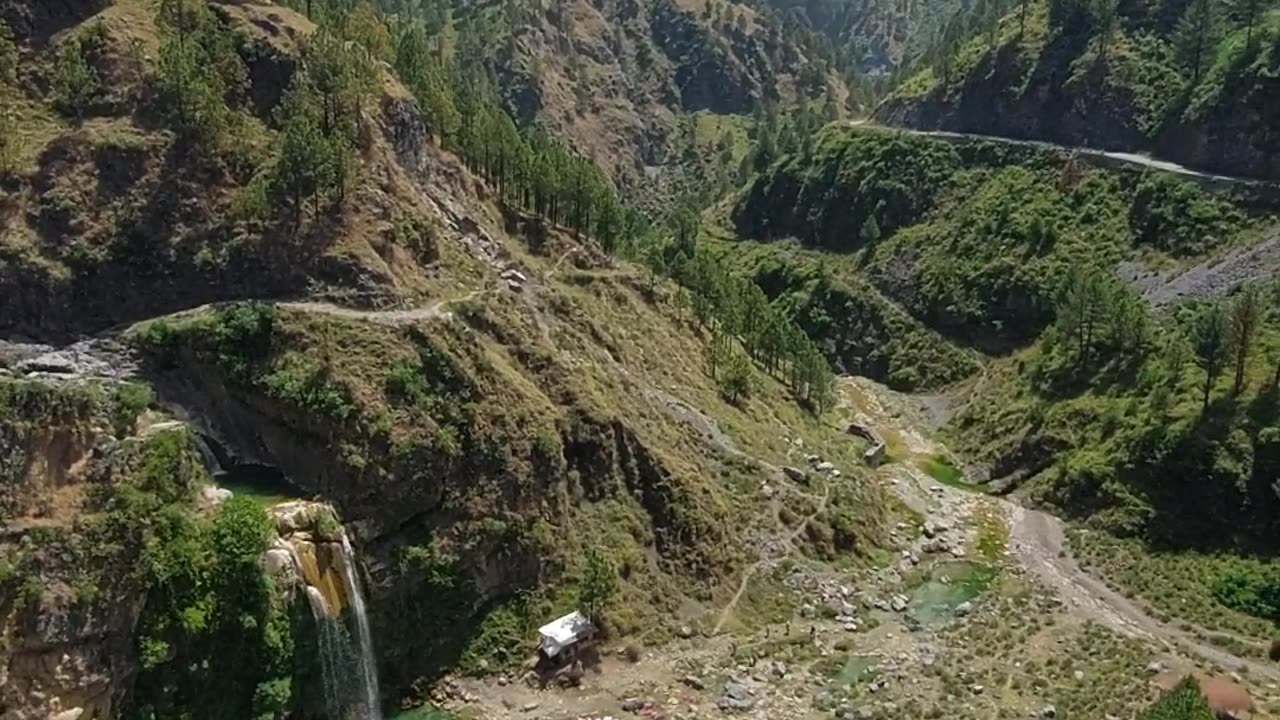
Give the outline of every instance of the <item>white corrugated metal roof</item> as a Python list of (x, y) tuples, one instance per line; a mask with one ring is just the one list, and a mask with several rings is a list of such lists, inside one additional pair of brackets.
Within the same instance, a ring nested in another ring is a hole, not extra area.
[(550, 657), (557, 655), (564, 648), (589, 636), (595, 632), (595, 628), (589, 620), (580, 612), (574, 611), (539, 628), (540, 646), (546, 655)]

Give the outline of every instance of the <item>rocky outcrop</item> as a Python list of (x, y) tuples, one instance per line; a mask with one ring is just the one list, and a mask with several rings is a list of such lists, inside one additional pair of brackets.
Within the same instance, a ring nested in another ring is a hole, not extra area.
[(91, 533), (78, 524), (90, 488), (114, 485), (127, 470), (136, 440), (118, 440), (107, 433), (108, 419), (97, 414), (99, 406), (75, 387), (0, 379), (0, 392), (10, 399), (9, 412), (0, 417), (0, 556), (5, 572), (0, 578), (0, 627), (5, 637), (4, 653), (0, 655), (0, 716), (6, 720), (109, 720), (137, 669), (135, 628), (142, 605), (142, 594), (132, 574), (118, 570), (130, 566), (140, 549), (123, 542), (120, 548), (97, 547)]

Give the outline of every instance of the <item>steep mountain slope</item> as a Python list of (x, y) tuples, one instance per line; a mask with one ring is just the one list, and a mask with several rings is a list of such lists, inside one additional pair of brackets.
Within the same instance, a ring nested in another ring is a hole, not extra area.
[(790, 237), (832, 253), (829, 262), (854, 269), (923, 323), (963, 343), (992, 350), (1035, 338), (1052, 318), (1054, 297), (1067, 270), (1083, 264), (1107, 268), (1140, 252), (1154, 263), (1211, 252), (1235, 242), (1249, 225), (1249, 209), (1163, 173), (1097, 168), (1050, 150), (963, 139), (901, 136), (883, 130), (830, 126), (820, 134), (812, 153), (787, 156), (750, 182), (731, 213), (739, 236), (764, 240)]
[[(150, 4), (144, 2), (94, 3), (65, 3), (66, 14), (10, 13), (21, 33), (21, 60), (15, 84), (4, 89), (4, 101), (21, 129), (21, 140), (9, 155), (0, 221), (0, 279), (7, 311), (0, 327), (38, 337), (58, 338), (209, 301), (252, 295), (288, 295), (335, 285), (367, 302), (385, 302), (426, 288), (425, 265), (437, 259), (427, 201), (403, 190), (404, 175), (392, 173), (394, 148), (371, 126), (363, 128), (362, 149), (370, 175), (351, 191), (351, 201), (332, 211), (293, 213), (278, 205), (260, 216), (245, 210), (251, 191), (262, 188), (280, 132), (271, 115), (287, 88), (297, 52), (314, 26), (299, 16), (277, 8), (247, 4), (214, 5), (215, 23), (235, 24), (251, 62), (231, 58), (234, 77), (225, 91), (232, 104), (216, 113), (222, 125), (211, 140), (198, 135), (203, 129), (177, 127), (174, 114), (182, 111), (152, 64), (161, 51)], [(78, 86), (64, 78), (85, 67)], [(392, 111), (404, 95), (385, 97)]]
[(927, 48), (936, 40), (945, 24), (965, 3), (934, 0), (911, 0), (907, 2), (889, 2), (882, 0), (763, 0), (766, 4), (783, 14), (784, 18), (793, 19), (825, 37), (838, 49), (836, 53), (862, 73), (881, 74), (891, 72)]
[(1280, 16), (1263, 4), (1242, 5), (1239, 13), (1208, 2), (1117, 3), (1095, 6), (1072, 2), (1028, 2), (972, 38), (947, 41), (934, 49), (930, 60), (878, 107), (875, 118), (887, 124), (1043, 140), (1107, 149), (1148, 150), (1178, 162), (1219, 173), (1273, 179), (1279, 177), (1275, 70), (1280, 57)]
[[(4, 372), (19, 376), (17, 397), (86, 393), (69, 433), (110, 456), (139, 446), (152, 424), (175, 430), (161, 463), (113, 475), (82, 471), (80, 455), (6, 437), (5, 453), (66, 480), (53, 486), (26, 470), (4, 478), (20, 497), (2, 547), (23, 557), (0, 578), (0, 609), (15, 648), (0, 676), (0, 712), (26, 719), (71, 710), (140, 718), (182, 707), (198, 718), (307, 716), (320, 682), (303, 597), (265, 580), (258, 561), (268, 542), (263, 514), (243, 502), (196, 510), (197, 491), (209, 478), (195, 460), (196, 430), (226, 467), (274, 468), (294, 493), (334, 503), (364, 559), (373, 634), (387, 699), (418, 697), (443, 670), (506, 668), (520, 661), (528, 630), (575, 605), (593, 561), (619, 589), (606, 603), (614, 637), (698, 621), (784, 517), (796, 518), (812, 493), (780, 470), (795, 439), (849, 470), (827, 478), (829, 499), (797, 525), (794, 546), (818, 556), (870, 557), (895, 517), (880, 487), (859, 482), (861, 444), (799, 404), (779, 364), (769, 372), (748, 363), (731, 392), (706, 368), (708, 329), (686, 313), (675, 288), (606, 255), (582, 234), (521, 211), (508, 177), (463, 147), (488, 181), (437, 145), (419, 103), (379, 64), (366, 62), (378, 33), (356, 22), (319, 28), (291, 10), (250, 0), (197, 4), (170, 18), (143, 0), (109, 3), (7, 3), (4, 16), (17, 30), (22, 69), (2, 87), (27, 140), (5, 168), (0, 293), (4, 333), (56, 343), (89, 332), (132, 345), (136, 359), (106, 352), (93, 340), (63, 355), (26, 347)], [(97, 509), (118, 490), (124, 512), (106, 525), (129, 542), (106, 547), (120, 585), (74, 593), (73, 548), (94, 547)], [(61, 428), (49, 404), (0, 402), (0, 429)], [(158, 396), (114, 414), (108, 402), (136, 361)], [(76, 673), (35, 662), (54, 639), (75, 657)], [(565, 196), (563, 220), (598, 231), (581, 216), (601, 206)], [(41, 618), (89, 616), (53, 633)], [(94, 381), (83, 362), (112, 371)]]
[(730, 1), (614, 0), (594, 3), (583, 0), (567, 0), (546, 5), (460, 3), (453, 10), (453, 25), (460, 35), (456, 53), (473, 53), (487, 58), (508, 108), (523, 122), (536, 121), (583, 151), (615, 176), (633, 181), (641, 178), (645, 166), (666, 165), (681, 148), (673, 147), (683, 114), (704, 111), (721, 114), (746, 114), (764, 102), (790, 104), (829, 97), (842, 106), (848, 93), (840, 76), (832, 71), (831, 59), (797, 33), (784, 34), (776, 17)]

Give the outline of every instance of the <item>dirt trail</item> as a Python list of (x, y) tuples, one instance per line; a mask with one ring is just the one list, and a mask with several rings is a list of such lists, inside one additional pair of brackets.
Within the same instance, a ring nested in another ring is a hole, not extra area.
[(473, 290), (459, 297), (445, 299), (430, 305), (411, 308), (388, 310), (365, 310), (341, 306), (326, 302), (310, 301), (277, 303), (277, 307), (296, 311), (322, 314), (388, 325), (401, 326), (428, 319), (448, 319), (453, 314), (446, 309), (448, 306), (472, 300), (488, 292), (483, 290)]
[[(786, 549), (781, 556), (761, 559), (747, 568), (733, 597), (722, 609), (710, 635), (718, 634), (745, 593), (753, 576), (763, 568), (791, 555), (795, 549), (794, 542), (825, 509), (830, 497), (830, 484), (827, 483), (813, 513), (806, 517), (791, 531), (782, 537), (782, 546)], [(780, 531), (786, 529), (775, 513), (775, 520)]]
[[(1008, 520), (1010, 550), (1017, 562), (1056, 591), (1070, 613), (1102, 624), (1125, 635), (1156, 642), (1175, 654), (1189, 654), (1232, 671), (1245, 666), (1251, 675), (1272, 680), (1280, 679), (1280, 671), (1270, 664), (1239, 656), (1204, 641), (1193, 634), (1152, 617), (1136, 604), (1082, 569), (1070, 555), (1066, 542), (1064, 522), (1056, 517), (1020, 506), (1004, 498), (990, 497)], [(925, 438), (922, 421), (914, 417), (908, 400), (868, 380), (857, 378), (842, 385), (846, 393), (862, 393), (863, 397), (852, 401), (868, 413), (880, 432), (912, 438), (909, 446), (912, 457), (904, 458), (903, 463), (942, 452), (942, 447)], [(923, 495), (942, 506), (973, 494), (965, 490), (932, 483), (912, 466), (910, 472), (896, 473), (893, 488), (909, 505), (919, 505)], [(928, 483), (927, 491), (920, 483)]]

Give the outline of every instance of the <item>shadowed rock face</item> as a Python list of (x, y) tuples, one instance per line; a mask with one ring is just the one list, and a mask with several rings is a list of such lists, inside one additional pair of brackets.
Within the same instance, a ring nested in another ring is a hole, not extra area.
[(109, 0), (0, 0), (0, 17), (14, 32), (19, 39), (29, 39), (43, 43), (48, 37), (89, 17), (98, 12), (109, 4)]

